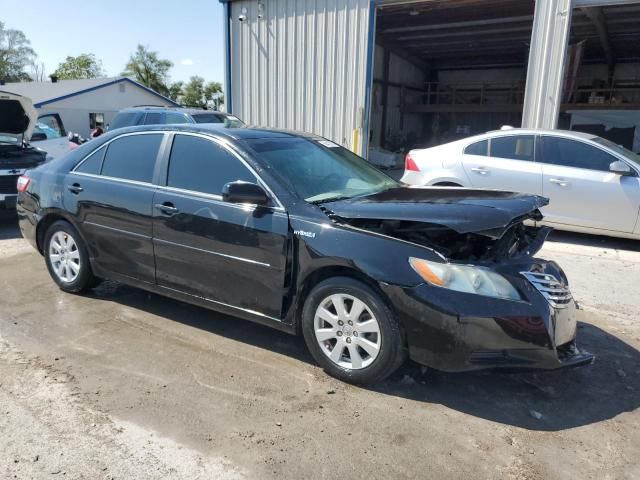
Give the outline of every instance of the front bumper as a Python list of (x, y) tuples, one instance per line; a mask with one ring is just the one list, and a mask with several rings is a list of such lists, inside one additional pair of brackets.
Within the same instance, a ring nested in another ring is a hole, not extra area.
[(526, 263), (515, 263), (495, 268), (498, 272), (509, 279), (523, 297), (523, 301), (512, 301), (458, 292), (422, 284), (416, 287), (382, 286), (391, 301), (406, 331), (410, 357), (416, 362), (444, 371), (456, 372), (490, 368), (507, 369), (554, 369), (587, 364), (593, 362), (594, 356), (578, 349), (576, 342), (576, 304), (572, 299), (560, 308), (554, 307), (543, 295), (521, 272), (533, 272), (552, 275), (566, 288), (566, 277), (560, 268), (553, 262), (529, 259)]

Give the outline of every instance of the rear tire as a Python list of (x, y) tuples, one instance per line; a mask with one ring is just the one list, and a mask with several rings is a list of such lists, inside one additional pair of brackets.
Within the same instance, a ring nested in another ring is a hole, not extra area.
[(83, 241), (77, 230), (72, 225), (65, 221), (57, 221), (48, 228), (45, 237), (43, 252), (48, 270), (52, 278), (61, 290), (70, 293), (79, 293), (87, 290), (97, 285), (98, 279), (93, 275), (89, 260), (89, 256)]
[(302, 317), (302, 332), (310, 352), (318, 364), (329, 374), (343, 381), (356, 384), (370, 384), (382, 381), (394, 372), (405, 361), (406, 353), (402, 332), (390, 309), (377, 293), (362, 282), (346, 277), (335, 277), (326, 280), (315, 286), (305, 301)]

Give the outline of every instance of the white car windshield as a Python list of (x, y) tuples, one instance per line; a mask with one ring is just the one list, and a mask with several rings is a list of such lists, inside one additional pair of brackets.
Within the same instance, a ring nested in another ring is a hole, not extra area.
[(263, 167), (279, 178), (307, 202), (323, 202), (372, 194), (398, 186), (397, 182), (371, 165), (365, 160), (342, 147), (326, 140), (295, 137), (250, 139), (245, 141), (256, 154), (257, 159)]
[(609, 140), (599, 137), (594, 137), (593, 141), (603, 146), (604, 146), (620, 155), (624, 156), (625, 158), (634, 163), (640, 168), (640, 155), (637, 154), (628, 149)]

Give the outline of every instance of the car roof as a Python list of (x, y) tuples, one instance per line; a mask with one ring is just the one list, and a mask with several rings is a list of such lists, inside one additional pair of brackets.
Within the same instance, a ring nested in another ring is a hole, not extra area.
[(478, 137), (489, 137), (509, 135), (521, 135), (525, 134), (534, 135), (550, 135), (586, 139), (592, 139), (597, 137), (596, 135), (589, 133), (557, 129), (540, 129), (518, 128), (505, 128), (505, 129), (489, 131), (485, 133), (477, 135), (474, 137), (469, 137), (466, 139)]
[(256, 139), (265, 138), (291, 138), (296, 137), (321, 139), (318, 136), (304, 132), (285, 130), (281, 130), (258, 127), (229, 127), (222, 124), (169, 124), (165, 125), (143, 125), (120, 128), (108, 133), (118, 136), (126, 133), (163, 131), (196, 133), (200, 133), (235, 140)]
[(228, 113), (215, 110), (211, 110), (199, 108), (177, 107), (163, 106), (145, 105), (141, 105), (123, 109), (118, 113), (131, 112), (138, 112), (142, 111), (146, 112), (151, 111), (166, 111), (190, 114), (214, 114), (224, 116), (232, 116)]

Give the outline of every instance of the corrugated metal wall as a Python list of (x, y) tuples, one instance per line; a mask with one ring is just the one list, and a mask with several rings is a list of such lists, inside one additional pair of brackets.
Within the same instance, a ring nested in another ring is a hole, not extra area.
[[(233, 112), (249, 124), (306, 131), (321, 135), (352, 149), (354, 129), (359, 129), (357, 151), (361, 149), (366, 97), (367, 79), (368, 41), (370, 30), (370, 0), (240, 0), (231, 2), (230, 36), (231, 42), (231, 95)], [(242, 14), (246, 17), (244, 21), (238, 20)]]

